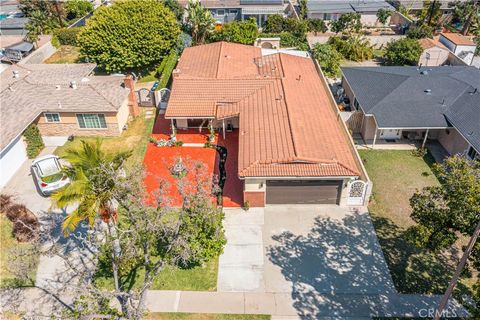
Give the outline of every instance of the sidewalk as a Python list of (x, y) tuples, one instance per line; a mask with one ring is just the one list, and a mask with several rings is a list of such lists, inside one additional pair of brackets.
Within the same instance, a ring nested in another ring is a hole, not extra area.
[[(363, 317), (368, 318), (373, 316), (386, 317), (425, 317), (430, 310), (435, 310), (441, 296), (391, 294), (385, 295), (324, 295), (318, 296), (311, 300), (309, 310), (298, 310), (291, 294), (287, 293), (224, 292), (165, 291), (151, 290), (147, 296), (147, 307), (150, 312), (214, 313), (231, 314), (269, 314), (273, 316), (300, 318), (305, 317)], [(449, 315), (456, 315), (456, 317), (465, 317), (469, 314), (455, 301), (451, 300), (449, 304)]]

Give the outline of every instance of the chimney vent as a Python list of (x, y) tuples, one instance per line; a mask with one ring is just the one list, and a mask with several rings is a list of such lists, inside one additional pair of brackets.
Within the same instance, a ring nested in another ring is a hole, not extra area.
[(71, 81), (70, 83), (70, 87), (73, 89), (77, 89), (77, 85), (76, 81)]
[(19, 78), (19, 71), (15, 70), (13, 72), (13, 77), (15, 78)]

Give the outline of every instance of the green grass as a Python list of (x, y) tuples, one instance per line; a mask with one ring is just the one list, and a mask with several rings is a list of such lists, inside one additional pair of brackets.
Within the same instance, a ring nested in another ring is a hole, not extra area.
[[(156, 76), (156, 71), (155, 69), (153, 70), (147, 70), (142, 72), (142, 76), (139, 78), (138, 82), (140, 83), (153, 82), (159, 80)], [(144, 73), (145, 71), (145, 75)]]
[(199, 314), (177, 313), (151, 313), (145, 317), (145, 319), (152, 320), (267, 320), (271, 319), (271, 315), (255, 315), (233, 314)]
[[(408, 201), (415, 191), (431, 185), (439, 184), (431, 169), (433, 158), (428, 154), (422, 158), (413, 155), (411, 151), (375, 150), (360, 150), (359, 152), (370, 178), (373, 182), (373, 195), (370, 202), (369, 209), (383, 252), (397, 290), (402, 293), (426, 293), (443, 294), (454, 271), (456, 261), (452, 255), (458, 255), (460, 246), (435, 254), (421, 248), (415, 247), (408, 242), (405, 231), (408, 227), (413, 225), (414, 221), (410, 217), (411, 209)], [(470, 279), (465, 279), (457, 286), (457, 292), (470, 292)]]
[[(200, 291), (215, 291), (216, 289), (218, 268), (218, 259), (213, 259), (204, 265), (188, 269), (170, 268), (163, 270), (155, 280), (150, 290), (177, 290)], [(130, 282), (124, 284), (135, 288), (140, 288), (144, 273), (143, 270), (139, 270), (134, 276), (130, 277)], [(108, 289), (113, 289), (114, 287), (112, 278), (100, 277), (96, 279), (96, 283), (101, 287)]]
[[(144, 112), (128, 124), (128, 129), (123, 132), (121, 136), (115, 137), (106, 137), (102, 139), (102, 147), (104, 151), (113, 153), (131, 150), (133, 155), (127, 160), (127, 167), (142, 164), (144, 156), (152, 130), (155, 118), (155, 111), (152, 107), (153, 116), (149, 119), (145, 119)], [(65, 154), (66, 150), (71, 148), (75, 149), (81, 147), (81, 141), (95, 141), (98, 137), (75, 137), (74, 141), (68, 142), (55, 150), (55, 154), (61, 157)]]
[[(31, 272), (29, 276), (32, 282), (33, 283), (26, 283), (15, 278), (9, 270), (8, 265), (10, 258), (10, 252), (13, 248), (18, 247), (27, 249), (32, 245), (28, 243), (20, 243), (13, 237), (12, 233), (13, 223), (2, 213), (0, 213), (0, 288), (11, 287), (15, 287), (25, 285), (30, 285), (35, 282), (36, 266), (32, 268)], [(36, 262), (38, 263), (38, 259)]]

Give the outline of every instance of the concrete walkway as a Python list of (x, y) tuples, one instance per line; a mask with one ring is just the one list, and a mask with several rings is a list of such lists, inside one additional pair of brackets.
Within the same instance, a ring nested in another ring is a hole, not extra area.
[[(147, 302), (147, 308), (152, 312), (214, 313), (235, 314), (269, 314), (273, 316), (286, 317), (290, 319), (311, 319), (321, 317), (341, 317), (370, 318), (374, 316), (385, 317), (426, 317), (428, 310), (433, 310), (437, 306), (441, 296), (389, 294), (385, 295), (320, 295), (311, 300), (309, 310), (299, 310), (292, 303), (291, 294), (285, 293), (226, 292), (163, 291), (162, 291), (148, 291)], [(460, 318), (468, 315), (464, 309), (454, 301), (450, 301), (449, 305), (450, 315), (456, 314)], [(345, 308), (346, 304), (350, 307)]]

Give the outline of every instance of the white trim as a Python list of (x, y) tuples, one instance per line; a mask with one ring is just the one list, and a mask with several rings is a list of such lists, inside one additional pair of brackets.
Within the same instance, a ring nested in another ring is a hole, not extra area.
[[(105, 115), (105, 113), (97, 112), (83, 112), (81, 113), (75, 113), (75, 117), (77, 122), (78, 128), (80, 130), (106, 130), (110, 129), (108, 127), (107, 119)], [(99, 116), (97, 115), (102, 114), (104, 117), (106, 127), (104, 128), (82, 128), (79, 123), (77, 115), (82, 115), (84, 114), (93, 114)]]
[(359, 178), (359, 176), (322, 176), (318, 177), (312, 176), (308, 177), (300, 176), (272, 176), (268, 177), (260, 176), (248, 176), (244, 177), (239, 177), (240, 180), (250, 179), (254, 179), (275, 180), (339, 180), (355, 178)]
[[(60, 114), (59, 112), (43, 112), (46, 123), (61, 123), (61, 119)], [(48, 121), (47, 114), (50, 115), (54, 115), (54, 114), (58, 115), (58, 117), (59, 121)]]

